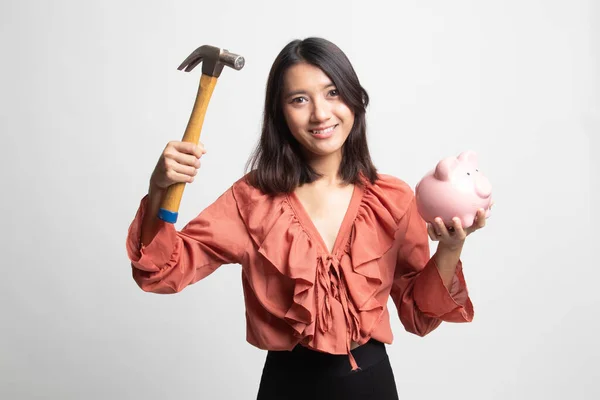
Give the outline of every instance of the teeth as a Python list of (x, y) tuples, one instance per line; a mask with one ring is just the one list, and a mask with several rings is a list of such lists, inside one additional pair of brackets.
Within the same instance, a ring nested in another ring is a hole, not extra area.
[(311, 132), (314, 134), (323, 134), (331, 132), (337, 125), (335, 125), (333, 126), (323, 130), (312, 130)]

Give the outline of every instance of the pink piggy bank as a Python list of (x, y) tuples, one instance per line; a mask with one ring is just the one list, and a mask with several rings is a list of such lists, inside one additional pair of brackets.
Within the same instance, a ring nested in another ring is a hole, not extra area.
[(476, 153), (472, 151), (465, 151), (457, 157), (449, 157), (440, 161), (435, 168), (423, 177), (416, 186), (415, 193), (418, 211), (426, 222), (433, 222), (436, 217), (441, 217), (446, 226), (452, 226), (452, 218), (456, 217), (460, 218), (463, 229), (473, 225), (478, 208), (482, 208), (487, 211), (485, 217), (489, 218), (492, 201), (491, 194), (492, 190), (490, 182), (478, 169), (478, 162)]

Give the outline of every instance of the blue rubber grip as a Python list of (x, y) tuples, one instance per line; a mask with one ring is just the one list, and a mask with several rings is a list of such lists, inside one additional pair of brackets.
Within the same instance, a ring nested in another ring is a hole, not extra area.
[(162, 220), (168, 223), (176, 223), (178, 216), (178, 212), (174, 212), (161, 208), (160, 208), (158, 213), (158, 217)]

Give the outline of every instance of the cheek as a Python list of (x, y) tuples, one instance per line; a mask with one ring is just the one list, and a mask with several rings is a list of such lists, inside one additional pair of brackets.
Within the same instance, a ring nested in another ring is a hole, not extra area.
[(291, 131), (292, 130), (293, 120), (293, 119), (289, 111), (284, 108), (282, 111), (283, 111), (283, 115), (285, 123), (287, 124)]
[(352, 125), (354, 120), (354, 114), (350, 108), (345, 104), (340, 102), (337, 106), (336, 109), (337, 114), (342, 118), (350, 125)]
[(352, 113), (350, 113), (348, 119), (348, 124), (351, 130), (352, 126), (353, 128), (354, 122), (354, 114)]
[(349, 132), (352, 128), (354, 125), (355, 118), (354, 117), (354, 113), (349, 110), (348, 109), (346, 113), (344, 116), (344, 124)]
[(294, 131), (302, 127), (305, 123), (303, 113), (298, 110), (287, 110), (283, 112), (287, 123), (290, 130)]

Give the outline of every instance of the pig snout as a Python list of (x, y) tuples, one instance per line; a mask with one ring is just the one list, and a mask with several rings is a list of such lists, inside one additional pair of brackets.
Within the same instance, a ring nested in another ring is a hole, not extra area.
[(475, 180), (475, 191), (477, 195), (481, 198), (488, 198), (491, 194), (492, 189), (489, 180), (484, 176), (478, 176)]

